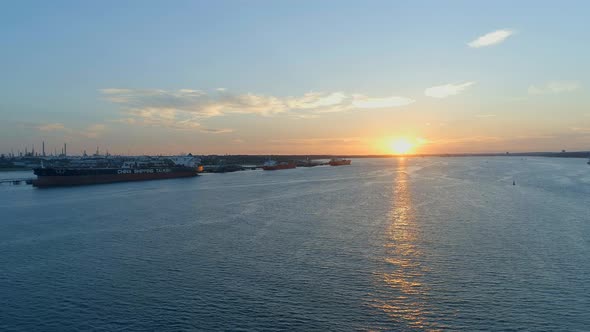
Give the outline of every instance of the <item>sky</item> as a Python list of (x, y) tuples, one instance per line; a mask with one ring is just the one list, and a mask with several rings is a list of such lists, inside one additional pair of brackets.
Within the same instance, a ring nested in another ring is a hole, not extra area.
[(0, 22), (0, 154), (40, 147), (44, 140), (47, 152), (59, 151), (64, 142), (72, 155), (99, 150), (117, 154), (378, 154), (394, 153), (402, 141), (414, 153), (463, 153), (476, 152), (590, 150), (590, 19), (589, 1), (254, 1), (14, 1), (1, 4)]

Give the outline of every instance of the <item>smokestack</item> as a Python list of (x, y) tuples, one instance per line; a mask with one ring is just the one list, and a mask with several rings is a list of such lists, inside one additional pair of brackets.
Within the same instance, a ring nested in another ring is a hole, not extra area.
[(43, 140), (42, 145), (42, 155), (43, 157), (47, 156), (45, 154), (45, 145)]
[(64, 145), (64, 156), (67, 156), (67, 146), (65, 142)]

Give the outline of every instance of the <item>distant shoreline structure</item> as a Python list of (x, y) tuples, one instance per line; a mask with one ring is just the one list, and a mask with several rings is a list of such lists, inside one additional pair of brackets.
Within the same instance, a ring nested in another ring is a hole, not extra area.
[[(581, 158), (585, 159), (590, 158), (590, 151), (577, 151), (569, 152), (564, 151), (560, 152), (526, 152), (484, 153), (454, 153), (432, 154), (408, 154), (404, 155), (384, 154), (363, 155), (345, 154), (337, 155), (333, 154), (311, 155), (271, 155), (278, 162), (297, 162), (304, 166), (312, 160), (329, 160), (335, 158), (351, 159), (352, 158), (362, 159), (369, 158), (393, 158), (454, 157), (536, 157), (563, 158)], [(0, 157), (0, 171), (8, 171), (29, 170), (38, 167), (43, 162), (63, 162), (68, 163), (71, 161), (79, 162), (80, 159), (93, 159), (97, 158), (105, 161), (129, 158), (137, 158), (137, 156), (130, 156), (112, 155), (95, 155), (91, 157), (87, 157), (71, 155), (65, 156), (38, 156)], [(243, 154), (241, 155), (199, 155), (206, 169), (209, 167), (226, 169), (227, 167), (239, 166), (244, 169), (244, 165), (262, 165), (270, 157), (267, 155), (253, 155)]]
[[(266, 160), (271, 156), (275, 156), (281, 159), (287, 158), (296, 159), (323, 159), (346, 158), (381, 158), (404, 157), (482, 157), (505, 156), (555, 157), (570, 158), (590, 158), (590, 151), (572, 151), (560, 150), (562, 151), (505, 152), (478, 152), (456, 153), (417, 153), (361, 154), (263, 154), (202, 154), (194, 153), (189, 155), (199, 156), (206, 159), (209, 158), (219, 159), (232, 158), (252, 159), (257, 160), (262, 157)], [(54, 149), (53, 153), (46, 153), (45, 144), (43, 140), (41, 146), (41, 151), (35, 151), (35, 146), (25, 147), (24, 151), (11, 149), (10, 153), (0, 153), (0, 168), (8, 168), (3, 162), (9, 160), (35, 159), (42, 160), (51, 160), (79, 158), (127, 158), (150, 157), (169, 157), (174, 155), (167, 155), (159, 153), (150, 155), (146, 154), (110, 154), (107, 148), (106, 153), (101, 153), (98, 145), (94, 154), (87, 154), (86, 150), (83, 150), (82, 154), (67, 154), (67, 143), (64, 143), (60, 151)], [(13, 165), (17, 168), (25, 165)], [(183, 152), (178, 155), (186, 155)]]

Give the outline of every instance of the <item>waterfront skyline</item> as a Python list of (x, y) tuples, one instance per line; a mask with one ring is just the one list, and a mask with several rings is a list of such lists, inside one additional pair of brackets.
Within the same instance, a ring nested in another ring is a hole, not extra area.
[(590, 5), (579, 0), (559, 3), (524, 1), (516, 4), (506, 1), (489, 4), (462, 2), (299, 2), (181, 2), (170, 4), (162, 2), (91, 3), (59, 2), (45, 4), (21, 2), (3, 6), (0, 36), (4, 45), (0, 63), (5, 79), (0, 82), (0, 152), (7, 153), (46, 143), (47, 152), (59, 151), (65, 141), (71, 154), (92, 153), (97, 146), (118, 154), (174, 154), (182, 152), (205, 154), (328, 154), (445, 153), (590, 150), (590, 99), (586, 92), (588, 87), (590, 46), (585, 42), (590, 27), (585, 17)]

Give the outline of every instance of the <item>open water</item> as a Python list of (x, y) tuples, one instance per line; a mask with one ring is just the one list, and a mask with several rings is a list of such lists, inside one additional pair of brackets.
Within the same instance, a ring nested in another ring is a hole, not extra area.
[(582, 159), (496, 157), (473, 158), (357, 159), (351, 166), (303, 168), (271, 172), (250, 171), (227, 174), (208, 174), (194, 178), (38, 190), (29, 186), (0, 185), (0, 331), (159, 331), (206, 330), (401, 331), (441, 330), (590, 331), (590, 167)]

